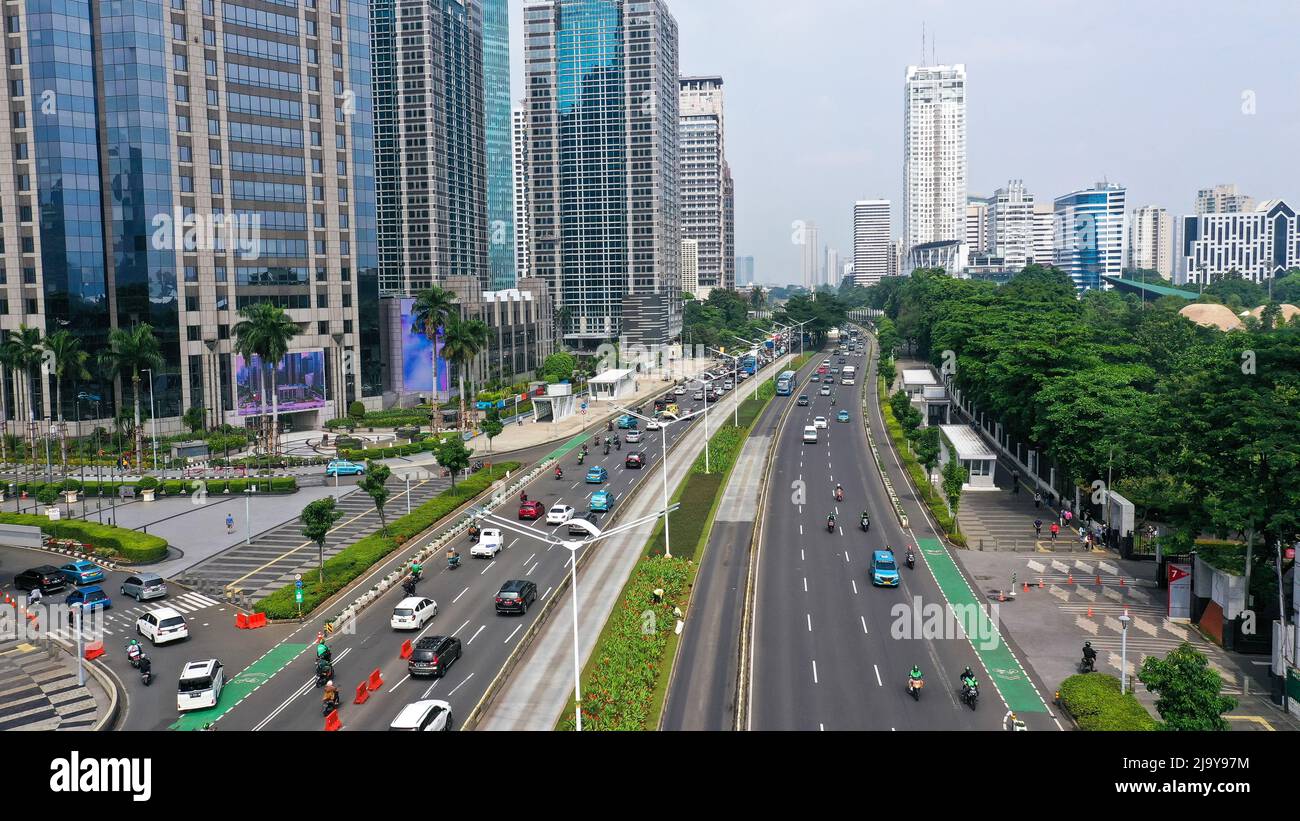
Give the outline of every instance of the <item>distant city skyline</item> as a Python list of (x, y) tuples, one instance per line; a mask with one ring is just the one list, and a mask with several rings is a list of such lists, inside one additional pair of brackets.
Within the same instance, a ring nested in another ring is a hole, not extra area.
[[(1131, 202), (1166, 208), (1176, 220), (1194, 213), (1197, 191), (1231, 183), (1258, 199), (1300, 199), (1300, 167), (1287, 162), (1300, 111), (1289, 37), (1300, 22), (1300, 7), (1186, 3), (1172, 16), (1165, 7), (1100, 0), (1070, 12), (1072, 51), (1108, 54), (1061, 87), (1055, 46), (1061, 35), (1060, 12), (1032, 0), (973, 5), (945, 2), (892, 6), (849, 0), (824, 0), (798, 5), (772, 0), (667, 0), (680, 29), (680, 70), (683, 75), (720, 75), (728, 78), (727, 155), (736, 183), (736, 251), (738, 256), (754, 256), (757, 279), (766, 285), (800, 282), (801, 249), (790, 241), (796, 220), (818, 224), (823, 244), (843, 250), (852, 247), (852, 204), (863, 197), (891, 199), (895, 237), (902, 231), (902, 83), (908, 64), (965, 64), (968, 82), (968, 193), (987, 196), (1016, 178), (1043, 204), (1102, 178), (1126, 186)], [(524, 98), (522, 43), (523, 0), (511, 0), (513, 100)], [(1106, 117), (1080, 101), (1106, 99)], [(923, 59), (920, 34), (924, 22), (930, 41)], [(866, 53), (866, 58), (845, 63), (846, 53)], [(1168, 81), (1150, 85), (1152, 71)]]

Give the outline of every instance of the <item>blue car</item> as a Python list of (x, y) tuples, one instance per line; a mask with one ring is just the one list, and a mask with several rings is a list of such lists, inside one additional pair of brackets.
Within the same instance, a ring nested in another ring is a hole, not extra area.
[(900, 576), (894, 555), (891, 550), (878, 550), (873, 552), (870, 573), (873, 586), (897, 587), (900, 582)]
[(590, 509), (593, 511), (606, 512), (610, 510), (613, 500), (611, 494), (605, 490), (600, 490), (593, 493), (590, 502)]
[(837, 422), (846, 423), (850, 421), (850, 416), (848, 410), (840, 410), (837, 414)]
[(620, 429), (635, 429), (637, 426), (637, 421), (635, 418), (628, 415), (622, 415), (617, 421), (617, 427)]
[(103, 570), (92, 562), (84, 560), (78, 560), (60, 566), (59, 572), (67, 582), (79, 585), (102, 581), (106, 578)]
[(365, 465), (344, 460), (331, 460), (328, 464), (325, 472), (326, 476), (340, 476), (363, 475), (365, 472)]
[(80, 605), (87, 609), (96, 608), (109, 609), (112, 605), (111, 600), (106, 592), (99, 585), (92, 585), (72, 592), (64, 599), (67, 606)]
[(601, 484), (608, 480), (608, 472), (604, 467), (598, 466), (593, 466), (587, 471), (585, 479), (586, 483), (595, 484)]

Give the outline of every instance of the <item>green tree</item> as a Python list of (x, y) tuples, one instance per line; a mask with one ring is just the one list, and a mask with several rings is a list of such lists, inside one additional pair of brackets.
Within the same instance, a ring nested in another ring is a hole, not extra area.
[(161, 368), (164, 363), (159, 343), (150, 324), (137, 324), (130, 329), (115, 328), (110, 331), (108, 348), (100, 354), (99, 361), (101, 367), (110, 379), (118, 380), (129, 376), (132, 387), (134, 448), (137, 464), (142, 461), (144, 450), (140, 382), (140, 372), (145, 369), (154, 370)]
[(938, 463), (941, 450), (940, 432), (938, 428), (932, 426), (921, 429), (916, 441), (916, 449), (918, 461), (926, 468), (927, 476), (932, 475), (934, 470)]
[[(286, 356), (293, 340), (302, 330), (288, 315), (285, 310), (269, 302), (249, 304), (239, 311), (241, 319), (233, 328), (235, 339), (235, 350), (251, 364), (253, 355), (260, 359), (259, 380), (263, 369), (269, 368), (271, 375), (271, 407), (270, 426), (266, 440), (273, 455), (279, 452), (278, 397), (278, 369), (282, 359)], [(263, 389), (263, 399), (267, 396)]]
[(183, 423), (189, 428), (192, 434), (198, 434), (204, 430), (205, 426), (205, 414), (203, 406), (192, 406), (187, 409), (182, 418)]
[(461, 429), (467, 430), (471, 424), (467, 414), (465, 378), (470, 366), (481, 351), (487, 347), (490, 336), (490, 331), (486, 324), (478, 319), (463, 319), (454, 315), (446, 326), (444, 334), (444, 357), (457, 366), (459, 401), (459, 416)]
[(538, 374), (539, 378), (557, 382), (572, 377), (577, 369), (577, 361), (572, 355), (566, 352), (560, 351), (547, 356)]
[(366, 414), (366, 409), (363, 402), (357, 400), (349, 404), (348, 411), (348, 416), (354, 423), (359, 424), (364, 421)]
[(450, 472), (453, 492), (456, 486), (456, 474), (467, 467), (470, 463), (471, 451), (466, 447), (459, 437), (453, 437), (444, 440), (436, 447), (435, 452), (438, 464)]
[[(60, 426), (64, 422), (62, 394), (64, 382), (71, 378), (74, 382), (90, 378), (91, 374), (85, 366), (90, 357), (88, 352), (83, 350), (81, 340), (63, 328), (45, 338), (44, 348), (48, 353), (42, 357), (46, 364), (42, 371), (51, 371), (55, 381), (56, 389), (55, 409)], [(67, 439), (64, 435), (60, 440), (61, 462), (65, 474), (67, 467)]]
[(957, 458), (952, 458), (944, 466), (942, 473), (942, 489), (954, 518), (957, 514), (960, 502), (963, 487), (968, 480), (968, 470), (962, 466)]
[(1272, 286), (1272, 299), (1278, 302), (1300, 306), (1300, 269), (1292, 268), (1285, 275), (1276, 279)]
[(368, 459), (366, 466), (366, 470), (358, 485), (365, 493), (371, 497), (381, 520), (381, 528), (385, 534), (388, 534), (385, 513), (385, 505), (390, 496), (390, 490), (386, 487), (391, 474), (390, 466)]
[(492, 440), (505, 429), (497, 409), (489, 411), (482, 423), (481, 427), (489, 442), (489, 453), (491, 453), (492, 445)]
[[(431, 347), (437, 352), (437, 341), (450, 317), (457, 313), (456, 298), (452, 292), (438, 287), (433, 287), (417, 293), (412, 309), (412, 333), (422, 335), (429, 341)], [(436, 398), (431, 400), (431, 426), (435, 434), (439, 429), (440, 415)], [(437, 368), (437, 356), (433, 355), (430, 360), (431, 370), (431, 383), (435, 395), (438, 389)]]
[(318, 581), (323, 585), (323, 550), (329, 533), (342, 516), (342, 512), (337, 507), (335, 498), (331, 496), (311, 502), (305, 506), (300, 515), (303, 536), (318, 545), (319, 574)]
[(1228, 723), (1221, 716), (1237, 706), (1235, 699), (1221, 695), (1223, 684), (1220, 674), (1209, 666), (1207, 658), (1186, 641), (1163, 658), (1147, 657), (1138, 674), (1139, 680), (1158, 696), (1156, 707), (1163, 720), (1163, 728), (1178, 731), (1225, 731)]

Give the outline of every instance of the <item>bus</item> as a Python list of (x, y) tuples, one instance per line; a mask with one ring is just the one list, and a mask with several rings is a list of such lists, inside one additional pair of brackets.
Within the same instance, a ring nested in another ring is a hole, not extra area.
[(856, 366), (847, 365), (842, 368), (841, 375), (841, 385), (855, 385), (856, 370)]
[(791, 370), (787, 370), (778, 375), (776, 382), (776, 394), (779, 396), (788, 396), (792, 395), (796, 382), (797, 375), (795, 371)]
[(742, 358), (740, 369), (751, 376), (754, 375), (757, 369), (757, 355), (752, 353)]

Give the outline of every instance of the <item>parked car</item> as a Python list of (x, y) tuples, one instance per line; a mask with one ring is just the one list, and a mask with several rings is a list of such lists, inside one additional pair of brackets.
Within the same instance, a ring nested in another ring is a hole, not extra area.
[(84, 560), (77, 560), (60, 566), (59, 571), (68, 582), (78, 585), (100, 582), (106, 578), (102, 569), (92, 562)]
[(69, 593), (65, 599), (65, 604), (69, 606), (79, 605), (86, 609), (98, 608), (105, 609), (111, 608), (112, 604), (108, 595), (99, 585), (90, 585)]
[(428, 636), (418, 640), (408, 660), (408, 673), (413, 676), (430, 675), (439, 678), (443, 677), (451, 666), (463, 656), (463, 646), (459, 639), (447, 636)]
[(64, 588), (67, 582), (59, 569), (51, 565), (42, 565), (26, 570), (14, 576), (14, 587), (19, 590), (30, 591), (38, 588), (44, 594), (55, 592)]
[(173, 641), (179, 641), (189, 637), (188, 628), (183, 616), (175, 609), (168, 607), (162, 607), (145, 613), (138, 618), (136, 624), (136, 633), (149, 639), (154, 646)]
[(478, 540), (470, 550), (470, 558), (495, 558), (503, 548), (503, 538), (501, 530), (494, 528), (482, 529)]
[(534, 500), (530, 500), (520, 504), (517, 517), (521, 520), (535, 520), (544, 516), (546, 512), (545, 507), (542, 502)]
[(409, 597), (401, 600), (396, 606), (390, 619), (390, 628), (397, 630), (417, 630), (423, 628), (428, 621), (438, 614), (438, 605), (434, 600), (423, 597)]
[(132, 575), (122, 582), (120, 591), (122, 595), (134, 598), (138, 602), (167, 596), (167, 589), (163, 578), (157, 574), (140, 572)]
[(325, 474), (330, 477), (360, 475), (365, 474), (365, 465), (346, 460), (336, 459), (329, 462), (326, 467)]
[(212, 708), (216, 706), (225, 683), (223, 666), (218, 659), (209, 659), (204, 661), (187, 662), (181, 673), (178, 686), (177, 703), (178, 711), (183, 712), (191, 710)]
[(453, 727), (453, 718), (450, 704), (444, 700), (429, 699), (415, 702), (406, 706), (390, 724), (389, 731), (450, 731)]
[(644, 467), (645, 461), (645, 454), (642, 452), (630, 452), (625, 458), (625, 468), (638, 469)]
[(613, 498), (609, 491), (603, 489), (593, 493), (590, 503), (591, 510), (605, 512), (609, 511), (612, 506)]
[(495, 609), (498, 614), (517, 613), (521, 615), (526, 614), (528, 607), (536, 601), (538, 596), (538, 589), (534, 582), (527, 580), (509, 580), (504, 583), (495, 597)]
[(573, 507), (560, 503), (556, 503), (548, 512), (546, 516), (546, 524), (551, 525), (558, 525), (567, 522), (573, 515), (575, 511)]
[(593, 466), (586, 472), (585, 482), (589, 484), (597, 484), (604, 483), (608, 478), (608, 472), (603, 466)]

